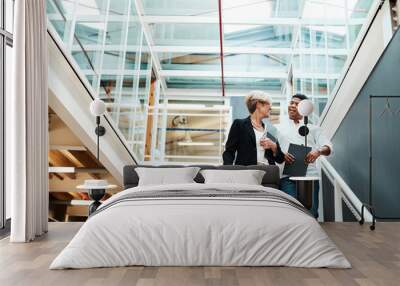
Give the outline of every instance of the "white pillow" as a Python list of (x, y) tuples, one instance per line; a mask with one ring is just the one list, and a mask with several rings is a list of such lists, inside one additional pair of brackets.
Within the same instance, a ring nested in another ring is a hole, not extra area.
[(153, 168), (139, 167), (134, 170), (137, 172), (139, 179), (138, 186), (159, 185), (174, 184), (195, 183), (193, 179), (195, 178), (200, 169), (201, 168), (195, 167), (169, 168)]
[(240, 184), (257, 185), (261, 185), (263, 178), (265, 174), (265, 171), (259, 170), (219, 170), (212, 169), (208, 170), (203, 170), (200, 172), (204, 178), (206, 183), (229, 183)]

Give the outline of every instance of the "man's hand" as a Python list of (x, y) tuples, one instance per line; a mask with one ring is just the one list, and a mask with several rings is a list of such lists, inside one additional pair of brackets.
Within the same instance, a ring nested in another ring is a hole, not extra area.
[(260, 140), (260, 144), (265, 150), (270, 149), (274, 152), (272, 153), (276, 153), (277, 149), (277, 144), (273, 142), (273, 141), (268, 138), (264, 138)]
[(284, 159), (286, 163), (291, 164), (295, 161), (295, 157), (291, 154), (289, 153), (285, 153), (284, 155)]
[(310, 152), (306, 155), (305, 162), (309, 164), (312, 163), (314, 163), (316, 160), (321, 154), (319, 151), (315, 150), (314, 150)]

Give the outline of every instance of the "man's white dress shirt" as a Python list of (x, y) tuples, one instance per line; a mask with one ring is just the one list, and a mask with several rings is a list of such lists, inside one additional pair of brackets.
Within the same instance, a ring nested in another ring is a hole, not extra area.
[[(289, 148), (290, 143), (301, 145), (305, 145), (305, 137), (300, 135), (298, 131), (300, 127), (304, 125), (303, 119), (296, 125), (293, 120), (287, 119), (279, 125), (277, 137), (283, 153), (287, 153)], [(307, 136), (307, 146), (311, 147), (313, 151), (314, 150), (318, 150), (324, 146), (329, 146), (332, 155), (333, 151), (332, 144), (324, 134), (320, 127), (312, 124), (308, 124), (309, 133)], [(315, 162), (308, 165), (307, 172), (306, 176), (320, 176), (319, 167), (319, 157)], [(285, 163), (279, 165), (281, 172), (281, 178), (283, 169)]]

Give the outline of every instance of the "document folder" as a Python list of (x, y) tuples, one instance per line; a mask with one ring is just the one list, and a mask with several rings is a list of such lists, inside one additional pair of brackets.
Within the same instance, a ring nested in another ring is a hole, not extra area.
[(289, 146), (289, 148), (288, 152), (295, 157), (295, 161), (294, 162), (290, 164), (286, 163), (285, 164), (283, 172), (284, 175), (295, 176), (306, 176), (308, 164), (306, 162), (305, 164), (305, 159), (306, 155), (313, 149), (310, 147), (306, 147), (302, 145), (292, 144), (292, 142)]

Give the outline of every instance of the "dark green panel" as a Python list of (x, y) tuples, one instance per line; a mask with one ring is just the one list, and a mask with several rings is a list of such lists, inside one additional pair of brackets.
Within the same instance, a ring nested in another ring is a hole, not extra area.
[[(335, 153), (329, 159), (333, 165), (362, 202), (368, 202), (369, 196), (369, 130), (369, 95), (400, 95), (399, 69), (400, 65), (400, 33), (397, 31), (380, 59), (367, 80), (333, 138)], [(386, 100), (376, 100), (373, 104), (372, 136), (373, 140), (373, 168), (372, 172), (373, 188), (373, 203), (376, 207), (377, 215), (387, 217), (400, 217), (400, 190), (398, 178), (398, 173), (400, 158), (399, 144), (400, 140), (400, 111), (396, 114), (385, 114), (379, 117), (386, 104)], [(393, 111), (397, 112), (400, 107), (400, 100), (391, 99), (391, 106)]]

